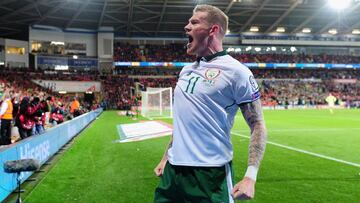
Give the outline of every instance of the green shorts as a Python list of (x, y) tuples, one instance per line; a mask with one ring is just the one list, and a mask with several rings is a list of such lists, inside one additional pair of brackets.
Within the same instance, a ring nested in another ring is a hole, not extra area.
[(161, 177), (159, 186), (155, 189), (154, 203), (177, 202), (206, 203), (210, 202), (223, 203), (234, 202), (231, 196), (231, 191), (233, 184), (232, 166), (231, 162), (221, 167), (201, 167), (179, 166), (172, 165), (167, 162), (162, 176)]

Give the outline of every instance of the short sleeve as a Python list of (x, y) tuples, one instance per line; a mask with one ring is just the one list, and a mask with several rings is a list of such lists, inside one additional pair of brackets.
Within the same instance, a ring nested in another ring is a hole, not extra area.
[(235, 83), (234, 96), (236, 104), (248, 103), (251, 102), (255, 101), (260, 98), (260, 94), (259, 87), (253, 75), (250, 70), (246, 68), (242, 68), (240, 73), (238, 73), (236, 78), (235, 79)]

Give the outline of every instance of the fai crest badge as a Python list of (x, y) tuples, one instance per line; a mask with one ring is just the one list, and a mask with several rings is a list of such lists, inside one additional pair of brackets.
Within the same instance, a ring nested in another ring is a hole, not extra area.
[(209, 69), (207, 69), (205, 73), (205, 76), (207, 80), (212, 80), (219, 76), (221, 71), (219, 69), (211, 68)]
[(251, 75), (249, 78), (249, 81), (254, 91), (260, 90), (259, 89), (259, 87), (254, 77), (254, 76)]

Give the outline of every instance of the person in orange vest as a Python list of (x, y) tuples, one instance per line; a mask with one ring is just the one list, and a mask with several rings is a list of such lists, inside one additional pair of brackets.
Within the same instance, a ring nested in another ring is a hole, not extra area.
[(11, 128), (12, 128), (11, 124), (13, 117), (13, 104), (12, 104), (10, 95), (7, 93), (5, 93), (4, 96), (4, 100), (1, 105), (0, 110), (1, 125), (0, 134), (0, 145), (6, 145), (11, 144)]
[(76, 117), (80, 115), (79, 108), (80, 108), (80, 104), (78, 100), (77, 101), (77, 97), (74, 97), (73, 101), (71, 102), (70, 109), (70, 113), (73, 114), (74, 117)]

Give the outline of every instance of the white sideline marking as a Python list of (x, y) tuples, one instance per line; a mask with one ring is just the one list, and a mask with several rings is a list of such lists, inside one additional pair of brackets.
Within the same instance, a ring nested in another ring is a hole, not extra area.
[[(360, 128), (303, 128), (305, 129), (297, 128), (289, 128), (285, 129), (267, 129), (268, 132), (290, 132), (297, 131), (295, 132), (304, 131), (306, 132), (311, 131), (335, 131), (352, 130), (360, 130)], [(249, 130), (240, 130), (238, 131), (245, 132), (249, 132)]]
[[(269, 141), (267, 141), (267, 143), (273, 145), (283, 148), (295, 151), (306, 154), (318, 157), (325, 159), (331, 160), (334, 161), (341, 163), (342, 163), (353, 166), (358, 167), (360, 168), (360, 164), (347, 161), (346, 161), (339, 159), (327, 156), (320, 154), (315, 153), (300, 149), (284, 145), (276, 143)], [(242, 137), (250, 139), (249, 138), (251, 137), (244, 135), (243, 135), (239, 133), (232, 132), (231, 134), (233, 134)]]

